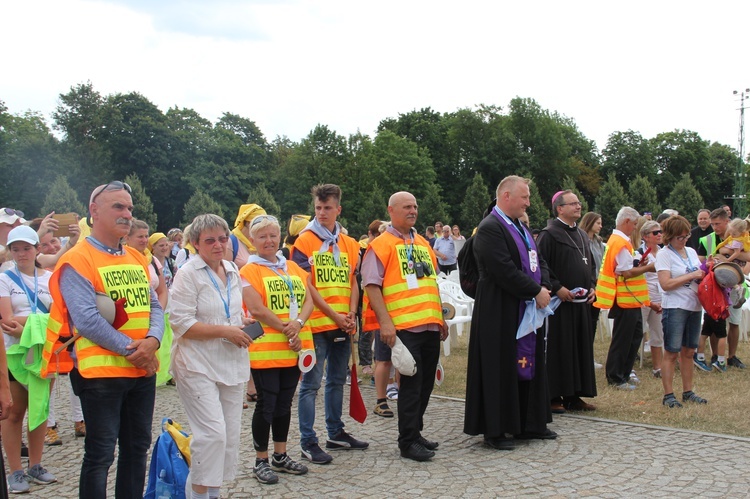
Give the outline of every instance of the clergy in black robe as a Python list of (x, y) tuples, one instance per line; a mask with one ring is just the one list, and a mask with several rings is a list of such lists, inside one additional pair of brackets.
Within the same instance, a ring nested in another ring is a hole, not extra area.
[[(543, 306), (548, 302), (550, 285), (546, 264), (537, 256), (536, 247), (529, 231), (518, 220), (529, 204), (528, 180), (513, 176), (504, 179), (497, 188), (497, 208), (503, 213), (503, 217), (490, 213), (480, 224), (474, 237), (473, 250), (479, 272), (469, 343), (464, 432), (470, 435), (483, 435), (487, 444), (498, 449), (510, 450), (514, 448), (514, 438), (556, 438), (556, 434), (546, 427), (552, 421), (544, 358), (544, 339), (541, 329), (536, 334), (536, 365), (533, 379), (525, 381), (519, 379), (519, 361), (516, 338), (522, 302), (535, 298)], [(516, 237), (512, 232), (523, 233), (530, 250), (524, 258), (528, 264), (531, 251), (541, 272), (541, 284), (536, 282), (522, 263), (522, 257)]]
[[(552, 413), (563, 413), (567, 410), (579, 411), (596, 409), (593, 405), (583, 401), (580, 397), (594, 397), (597, 393), (594, 367), (593, 334), (591, 326), (589, 304), (594, 299), (595, 277), (594, 260), (591, 253), (587, 235), (575, 224), (580, 216), (581, 206), (576, 195), (569, 191), (563, 191), (553, 200), (553, 211), (558, 213), (558, 218), (551, 220), (537, 239), (538, 248), (549, 269), (552, 294), (556, 294), (562, 302), (550, 318), (547, 339), (547, 371)], [(571, 291), (582, 287), (581, 295), (575, 296)]]

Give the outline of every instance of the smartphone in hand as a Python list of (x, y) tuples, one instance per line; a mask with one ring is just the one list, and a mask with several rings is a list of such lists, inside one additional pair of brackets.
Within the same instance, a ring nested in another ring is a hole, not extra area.
[(253, 341), (263, 336), (264, 332), (262, 325), (259, 321), (256, 321), (243, 327), (243, 332), (249, 336)]

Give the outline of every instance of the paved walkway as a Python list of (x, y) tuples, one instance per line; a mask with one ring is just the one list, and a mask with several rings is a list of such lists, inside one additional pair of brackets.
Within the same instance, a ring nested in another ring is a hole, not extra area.
[[(310, 472), (303, 476), (281, 475), (278, 485), (260, 485), (251, 473), (254, 457), (249, 421), (253, 405), (244, 413), (239, 478), (222, 489), (223, 497), (241, 498), (254, 496), (275, 497), (489, 497), (526, 495), (552, 497), (607, 497), (660, 496), (750, 497), (750, 439), (739, 438), (566, 415), (557, 417), (550, 427), (560, 434), (557, 440), (524, 442), (513, 452), (497, 451), (484, 446), (480, 437), (470, 437), (461, 432), (463, 421), (463, 401), (434, 397), (427, 412), (425, 437), (440, 440), (440, 449), (432, 462), (420, 463), (400, 458), (396, 444), (396, 419), (386, 419), (370, 414), (364, 426), (345, 417), (348, 432), (371, 443), (366, 451), (339, 451), (330, 465), (310, 465)], [(74, 438), (66, 394), (67, 378), (62, 379), (63, 390), (58, 398), (59, 428), (65, 445), (45, 448), (44, 464), (58, 477), (59, 483), (46, 486), (33, 485), (29, 497), (52, 498), (76, 498), (83, 440)], [(175, 388), (161, 386), (157, 391), (154, 436), (158, 435), (161, 418), (167, 416), (187, 424)], [(293, 420), (289, 452), (295, 459), (299, 457), (298, 430)], [(374, 406), (374, 390), (364, 386), (362, 390), (367, 407)], [(114, 474), (111, 470), (109, 496), (113, 497)]]

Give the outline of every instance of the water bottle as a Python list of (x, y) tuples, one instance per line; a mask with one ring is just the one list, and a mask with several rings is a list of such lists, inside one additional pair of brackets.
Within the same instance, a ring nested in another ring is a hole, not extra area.
[(165, 481), (166, 477), (166, 470), (162, 469), (159, 474), (159, 478), (156, 485), (155, 492), (156, 499), (171, 499), (172, 496), (171, 485)]

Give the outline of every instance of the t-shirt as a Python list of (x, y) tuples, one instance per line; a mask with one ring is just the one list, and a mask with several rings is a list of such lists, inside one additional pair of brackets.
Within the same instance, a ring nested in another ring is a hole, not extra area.
[[(670, 271), (672, 278), (676, 278), (698, 269), (700, 264), (696, 251), (686, 245), (685, 249), (689, 258), (684, 259), (671, 248), (666, 247), (659, 251), (656, 257), (656, 263), (655, 268), (657, 272), (662, 271)], [(691, 311), (701, 311), (702, 308), (697, 296), (698, 284), (693, 280), (688, 283), (675, 289), (662, 291), (662, 300), (661, 304), (663, 308), (678, 308)]]
[[(646, 279), (649, 292), (649, 298), (651, 303), (659, 304), (662, 300), (662, 290), (659, 284), (657, 272), (647, 272), (643, 275)], [(653, 253), (649, 253), (646, 257), (648, 261), (647, 264), (656, 263), (656, 257)], [(662, 249), (658, 252), (664, 251)]]
[[(32, 313), (31, 306), (26, 291), (12, 280), (5, 272), (0, 274), (0, 297), (10, 297), (12, 310), (14, 316), (25, 317)], [(52, 302), (52, 298), (49, 292), (49, 281), (52, 274), (44, 269), (37, 269), (37, 288), (36, 292), (38, 301), (42, 303), (49, 309)], [(26, 275), (22, 273), (23, 282), (31, 292), (35, 291), (34, 277)], [(6, 349), (11, 345), (19, 343), (20, 339), (5, 333), (3, 333)]]

